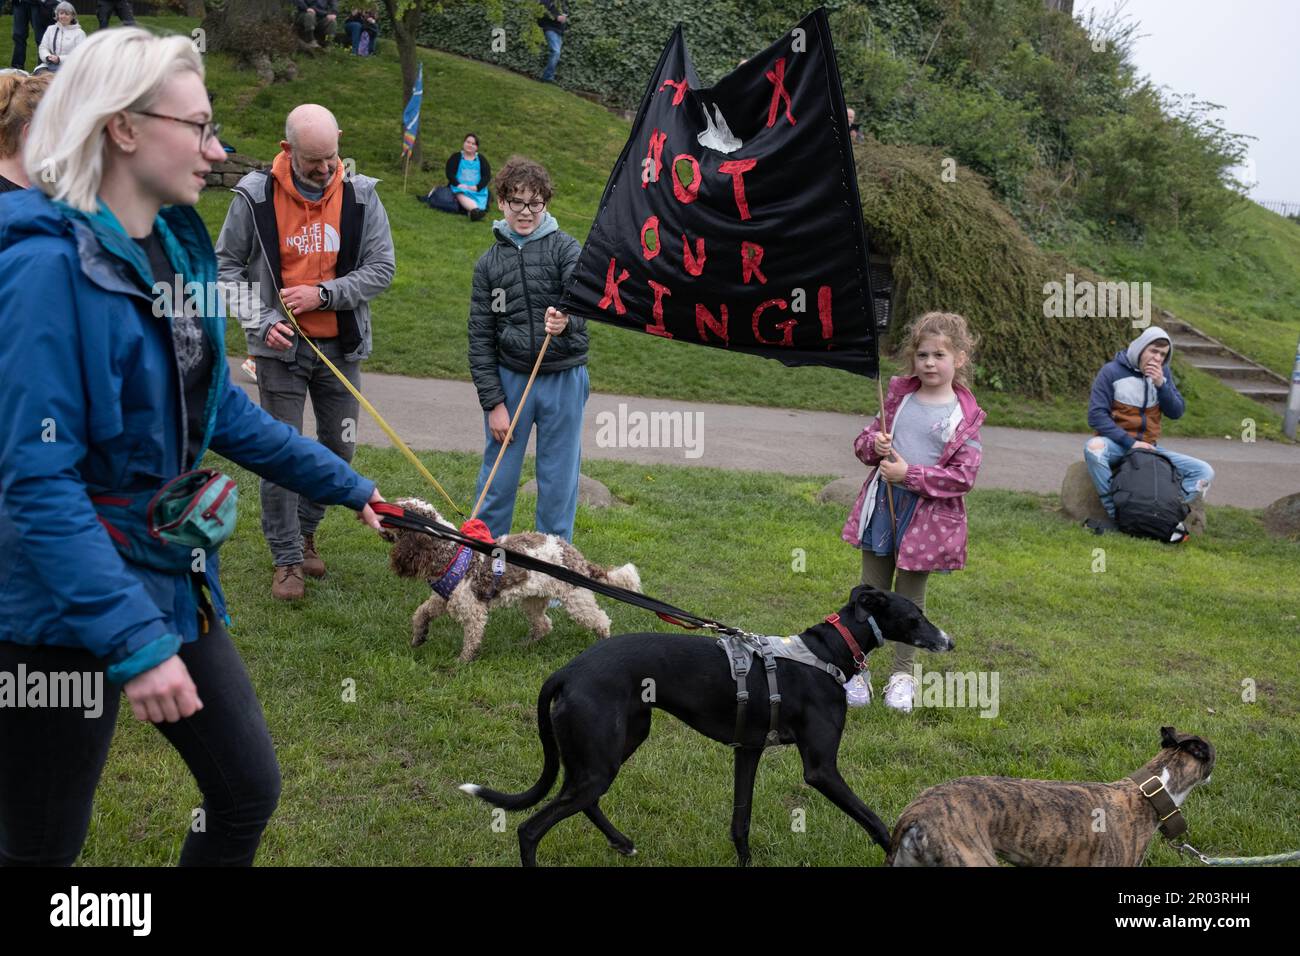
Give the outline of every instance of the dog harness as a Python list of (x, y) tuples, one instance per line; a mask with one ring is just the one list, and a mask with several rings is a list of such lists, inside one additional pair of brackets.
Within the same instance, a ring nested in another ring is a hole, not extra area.
[(474, 552), (466, 546), (461, 545), (449, 563), (440, 573), (438, 577), (429, 579), (428, 583), (435, 592), (445, 600), (449, 600), (451, 594), (462, 581), (470, 566)]
[[(749, 696), (747, 679), (755, 654), (762, 658), (768, 686), (770, 710), (769, 730), (764, 740), (764, 746), (779, 745), (778, 721), (781, 700), (776, 673), (776, 658), (783, 658), (814, 667), (827, 673), (842, 685), (849, 680), (840, 668), (816, 656), (799, 636), (780, 637), (756, 635), (742, 632), (718, 638), (716, 642), (726, 655), (731, 674), (737, 685), (737, 715), (732, 747), (740, 747), (744, 729)], [(845, 637), (859, 670), (866, 666), (866, 655), (839, 621), (838, 615), (831, 615), (826, 619)], [(873, 617), (868, 617), (878, 647), (884, 644), (884, 637)]]

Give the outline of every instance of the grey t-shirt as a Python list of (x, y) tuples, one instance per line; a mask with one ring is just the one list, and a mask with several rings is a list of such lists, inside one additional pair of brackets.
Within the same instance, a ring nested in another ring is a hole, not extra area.
[(923, 403), (914, 393), (901, 410), (893, 427), (893, 448), (909, 464), (931, 466), (936, 464), (946, 443), (943, 432), (945, 424), (958, 405), (955, 396), (952, 401), (941, 404)]

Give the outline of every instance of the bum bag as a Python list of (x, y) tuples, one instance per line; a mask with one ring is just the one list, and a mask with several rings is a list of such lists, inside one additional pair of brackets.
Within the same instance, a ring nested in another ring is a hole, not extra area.
[(200, 469), (187, 472), (167, 482), (159, 490), (128, 493), (107, 492), (90, 496), (98, 518), (123, 556), (131, 562), (168, 573), (182, 573), (196, 570), (195, 560), (210, 555), (233, 534), (237, 515), (238, 486), (232, 478), (214, 469)]

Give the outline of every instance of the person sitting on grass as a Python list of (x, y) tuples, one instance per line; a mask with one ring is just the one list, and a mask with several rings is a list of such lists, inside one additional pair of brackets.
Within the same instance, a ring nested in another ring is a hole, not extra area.
[(295, 0), (296, 8), (295, 18), (300, 36), (304, 44), (310, 49), (316, 49), (327, 45), (337, 32), (337, 0)]
[(1133, 448), (1152, 450), (1169, 460), (1178, 471), (1186, 502), (1190, 504), (1205, 497), (1214, 475), (1212, 467), (1204, 461), (1157, 447), (1164, 417), (1178, 420), (1185, 412), (1185, 403), (1175, 384), (1170, 367), (1172, 347), (1168, 334), (1159, 326), (1150, 326), (1100, 370), (1093, 383), (1088, 411), (1088, 423), (1097, 433), (1085, 443), (1085, 461), (1102, 504), (1113, 523), (1100, 530), (1113, 530), (1115, 511), (1111, 493), (1112, 466)]
[(40, 64), (35, 72), (56, 72), (64, 61), (76, 47), (86, 40), (86, 35), (78, 23), (75, 7), (65, 0), (55, 7), (56, 22), (47, 28), (40, 42), (39, 49)]
[(491, 168), (486, 157), (479, 153), (479, 140), (477, 134), (471, 132), (466, 135), (459, 153), (453, 153), (448, 159), (445, 169), (446, 176), (459, 205), (475, 222), (485, 217), (489, 193), (487, 186), (491, 176)]
[(367, 56), (377, 54), (377, 41), (379, 29), (375, 12), (369, 9), (354, 8), (344, 24), (351, 51), (355, 55)]

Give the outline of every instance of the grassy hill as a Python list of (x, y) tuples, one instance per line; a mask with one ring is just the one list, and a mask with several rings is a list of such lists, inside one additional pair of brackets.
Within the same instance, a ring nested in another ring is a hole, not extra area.
[[(502, 68), (422, 49), (426, 90), (422, 120), (425, 168), (411, 170), (405, 188), (399, 158), (401, 87), (394, 45), (382, 40), (382, 56), (361, 60), (336, 49), (316, 58), (302, 57), (297, 81), (264, 88), (221, 56), (207, 56), (208, 79), (225, 139), (247, 154), (269, 159), (277, 151), (286, 112), (301, 102), (320, 101), (336, 112), (343, 130), (342, 153), (362, 173), (379, 177), (398, 252), (398, 272), (392, 287), (375, 305), (376, 345), (370, 371), (467, 380), (466, 322), (472, 265), (490, 242), (490, 224), (432, 212), (413, 198), (442, 181), (442, 163), (470, 130), (479, 134), (485, 155), (497, 167), (513, 153), (523, 153), (548, 165), (557, 188), (552, 208), (562, 227), (582, 241), (587, 233), (609, 171), (627, 136), (628, 124), (597, 105)], [(1274, 367), (1289, 369), (1288, 344), (1300, 330), (1300, 312), (1296, 311), (1300, 228), (1261, 210), (1244, 214), (1250, 236), (1229, 253), (1231, 269), (1223, 270), (1222, 253), (1182, 243), (1171, 248), (1097, 245), (1059, 251), (1114, 279), (1159, 275), (1160, 302)], [(875, 383), (825, 368), (788, 369), (772, 361), (699, 348), (595, 324), (592, 331), (590, 375), (596, 390), (691, 400), (869, 413), (875, 411)], [(1220, 435), (1238, 432), (1242, 418), (1257, 418), (1263, 438), (1278, 435), (1277, 422), (1211, 378), (1176, 363), (1176, 375), (1190, 402), (1185, 419), (1167, 424), (1169, 435)], [(1086, 389), (1055, 390), (1049, 399), (1033, 399), (995, 387), (996, 378), (976, 389), (994, 424), (1086, 432)], [(231, 194), (209, 189), (198, 207), (215, 238)], [(143, 21), (156, 29), (189, 30), (194, 21), (169, 16)], [(1042, 361), (1071, 361), (1067, 342)], [(242, 351), (242, 336), (232, 323), (229, 350)], [(10, 38), (0, 36), (0, 58), (8, 55)]]

